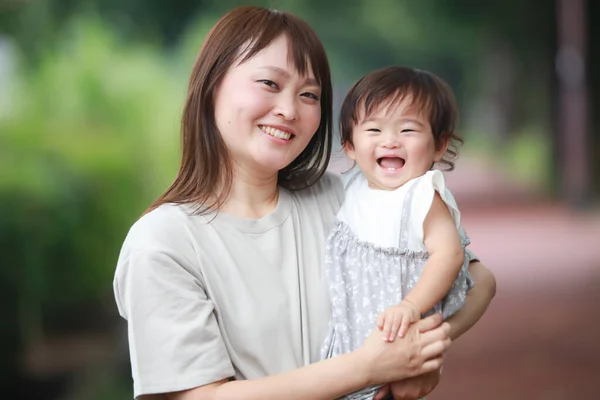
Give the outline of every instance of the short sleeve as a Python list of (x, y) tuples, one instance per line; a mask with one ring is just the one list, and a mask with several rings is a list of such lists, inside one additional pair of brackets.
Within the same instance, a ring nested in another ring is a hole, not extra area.
[(147, 394), (165, 393), (193, 388), (233, 376), (234, 371), (216, 321), (213, 304), (207, 296), (190, 235), (184, 221), (159, 208), (144, 216), (130, 230), (120, 254), (114, 280), (114, 289), (117, 305), (121, 316), (127, 320), (129, 345), (135, 397)]
[[(423, 224), (432, 204), (435, 192), (438, 192), (440, 196), (447, 206), (450, 212), (459, 233), (463, 232), (460, 225), (461, 217), (459, 209), (453, 196), (446, 186), (444, 177), (440, 170), (429, 171), (415, 182), (416, 187), (411, 202), (410, 230), (411, 234), (411, 248), (415, 245), (421, 250), (425, 250), (423, 243), (424, 232), (423, 231)], [(461, 240), (463, 238), (461, 233)]]

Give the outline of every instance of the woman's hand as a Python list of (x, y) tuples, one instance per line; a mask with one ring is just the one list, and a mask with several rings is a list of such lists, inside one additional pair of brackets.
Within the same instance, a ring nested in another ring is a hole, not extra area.
[(442, 322), (441, 315), (436, 314), (416, 322), (409, 327), (404, 338), (398, 338), (393, 342), (382, 341), (380, 329), (375, 328), (365, 341), (362, 347), (358, 350), (366, 362), (368, 374), (367, 380), (370, 385), (382, 384), (396, 381), (438, 370), (443, 365), (443, 355), (450, 345), (449, 332), (450, 328), (448, 324)]
[(431, 393), (439, 383), (441, 375), (440, 370), (436, 370), (428, 373), (403, 380), (384, 385), (377, 394), (373, 400), (383, 400), (391, 393), (391, 397), (395, 400), (417, 400)]
[(441, 375), (440, 370), (437, 370), (418, 376), (406, 379), (402, 381), (394, 382), (390, 384), (390, 388), (394, 400), (416, 400), (431, 393), (439, 383)]

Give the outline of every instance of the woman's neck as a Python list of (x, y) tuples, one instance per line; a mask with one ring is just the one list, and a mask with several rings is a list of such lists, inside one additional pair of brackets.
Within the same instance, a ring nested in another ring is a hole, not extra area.
[(277, 184), (278, 178), (277, 174), (269, 176), (254, 174), (250, 171), (234, 167), (232, 184), (228, 195), (220, 210), (220, 212), (239, 217), (254, 219), (259, 219), (273, 211), (277, 205), (279, 194)]

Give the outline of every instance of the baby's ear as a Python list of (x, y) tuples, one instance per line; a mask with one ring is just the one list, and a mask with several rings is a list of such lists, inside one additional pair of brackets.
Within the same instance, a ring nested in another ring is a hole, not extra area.
[(436, 163), (441, 161), (446, 153), (450, 142), (450, 138), (437, 142), (436, 146), (436, 150), (434, 154), (434, 162)]
[(347, 157), (354, 161), (355, 161), (355, 151), (353, 145), (350, 141), (347, 141), (347, 142), (343, 144), (343, 149)]

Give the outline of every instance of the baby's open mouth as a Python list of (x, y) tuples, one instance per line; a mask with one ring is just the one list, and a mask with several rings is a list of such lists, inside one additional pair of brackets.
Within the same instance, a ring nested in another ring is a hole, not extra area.
[(404, 166), (405, 162), (404, 158), (398, 157), (382, 157), (377, 159), (377, 163), (379, 164), (382, 169), (391, 171), (400, 169)]

